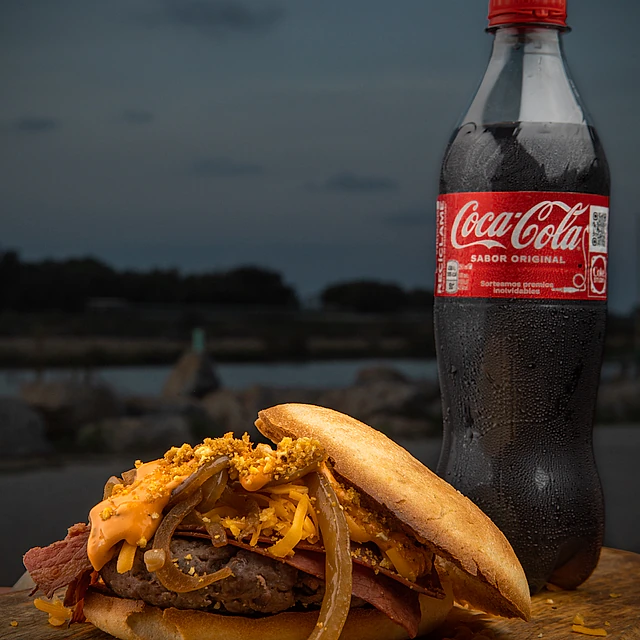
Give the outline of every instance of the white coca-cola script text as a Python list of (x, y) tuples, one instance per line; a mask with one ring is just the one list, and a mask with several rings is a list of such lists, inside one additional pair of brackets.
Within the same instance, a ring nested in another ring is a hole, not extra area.
[(554, 250), (575, 250), (581, 246), (583, 234), (588, 223), (588, 216), (581, 218), (589, 209), (589, 205), (580, 203), (571, 206), (561, 201), (541, 201), (525, 212), (480, 212), (478, 200), (471, 200), (461, 207), (456, 216), (451, 229), (451, 245), (457, 249), (480, 245), (489, 249), (499, 247), (506, 249), (509, 242), (515, 250), (529, 247), (540, 249), (548, 245)]

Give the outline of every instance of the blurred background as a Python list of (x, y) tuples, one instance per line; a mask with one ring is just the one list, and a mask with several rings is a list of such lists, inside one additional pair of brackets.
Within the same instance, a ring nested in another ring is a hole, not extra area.
[[(63, 537), (67, 526), (84, 519), (107, 477), (174, 444), (231, 431), (256, 433), (252, 423), (258, 409), (283, 401), (317, 402), (349, 413), (387, 432), (431, 467), (437, 462), (441, 421), (432, 327), (435, 211), (439, 166), (446, 143), (483, 73), (492, 43), (485, 31), (487, 1), (289, 0), (33, 0), (0, 2), (0, 336), (0, 509), (12, 516), (0, 518), (0, 585), (11, 585), (22, 573), (21, 556), (29, 547)], [(607, 499), (607, 544), (640, 552), (640, 513), (627, 505), (640, 488), (640, 389), (639, 164), (640, 62), (635, 41), (640, 5), (622, 0), (568, 2), (571, 31), (564, 40), (571, 71), (605, 144), (613, 179), (610, 249), (610, 316), (596, 433), (596, 451)]]

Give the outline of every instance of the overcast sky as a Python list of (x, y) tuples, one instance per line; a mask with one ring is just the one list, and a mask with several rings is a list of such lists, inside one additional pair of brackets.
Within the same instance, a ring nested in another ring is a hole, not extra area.
[[(434, 263), (434, 211), (439, 165), (446, 142), (481, 78), (491, 48), (491, 37), (485, 33), (487, 0), (0, 0), (0, 248), (17, 248), (24, 259), (94, 255), (117, 267), (175, 266), (185, 271), (228, 268), (250, 263), (275, 268), (304, 295), (313, 294), (329, 283), (364, 277), (432, 288)], [(637, 46), (640, 3), (635, 0), (569, 0), (569, 20), (574, 30), (564, 39), (570, 67), (605, 143), (613, 175), (610, 300), (613, 311), (627, 311), (637, 299), (636, 222), (640, 213), (640, 126), (640, 59)]]

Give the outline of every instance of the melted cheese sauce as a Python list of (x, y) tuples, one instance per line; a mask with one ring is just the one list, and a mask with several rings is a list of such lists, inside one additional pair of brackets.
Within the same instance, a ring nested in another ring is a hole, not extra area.
[(161, 515), (170, 498), (171, 492), (188, 476), (184, 475), (175, 476), (167, 482), (165, 476), (167, 467), (162, 459), (138, 466), (135, 482), (128, 486), (118, 485), (114, 488), (112, 496), (101, 502), (91, 509), (89, 516), (91, 527), (87, 550), (89, 560), (95, 570), (99, 570), (113, 557), (116, 543), (124, 540), (131, 545), (144, 547), (153, 536), (161, 521)]
[(283, 438), (275, 450), (264, 444), (257, 444), (254, 450), (247, 434), (241, 439), (235, 439), (231, 432), (221, 438), (207, 439), (200, 445), (193, 447), (187, 444), (169, 450), (162, 459), (145, 464), (137, 464), (135, 481), (130, 485), (119, 484), (114, 487), (111, 496), (91, 509), (89, 518), (91, 529), (88, 545), (88, 557), (94, 569), (99, 570), (114, 556), (116, 545), (122, 541), (144, 548), (155, 533), (162, 519), (162, 512), (168, 503), (172, 490), (205, 463), (222, 455), (230, 457), (230, 477), (240, 480), (244, 488), (249, 491), (256, 491), (272, 480), (280, 478), (319, 461), (325, 456), (317, 442), (309, 438)]

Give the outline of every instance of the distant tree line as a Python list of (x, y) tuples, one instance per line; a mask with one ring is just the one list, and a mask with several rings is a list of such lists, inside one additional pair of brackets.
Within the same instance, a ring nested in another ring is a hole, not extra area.
[(343, 310), (364, 313), (390, 313), (402, 311), (423, 311), (433, 306), (433, 293), (424, 289), (414, 289), (407, 291), (395, 284), (364, 280), (360, 281), (348, 282), (328, 286), (321, 294), (322, 308)]
[(182, 275), (177, 269), (155, 269), (144, 272), (125, 270), (119, 271), (92, 257), (34, 262), (22, 262), (15, 251), (0, 253), (0, 308), (21, 311), (58, 310), (68, 312), (84, 311), (89, 300), (99, 298), (116, 298), (131, 304), (179, 304), (266, 305), (281, 307), (298, 307), (299, 301), (293, 288), (285, 284), (279, 274), (262, 268), (247, 266), (220, 273), (216, 272)]
[[(178, 305), (263, 306), (295, 310), (300, 307), (300, 300), (295, 290), (284, 282), (282, 275), (269, 269), (253, 266), (243, 266), (223, 272), (207, 272), (195, 274), (182, 274), (176, 269), (154, 269), (146, 271), (117, 270), (98, 260), (90, 257), (30, 262), (21, 260), (17, 251), (0, 251), (0, 311), (34, 312), (51, 311), (77, 313), (86, 309), (90, 300), (112, 298), (133, 305), (157, 304)], [(355, 281), (327, 286), (319, 297), (323, 308), (368, 313), (386, 313), (407, 310), (424, 310), (432, 306), (432, 292), (420, 289), (406, 291), (397, 285), (370, 281)]]

